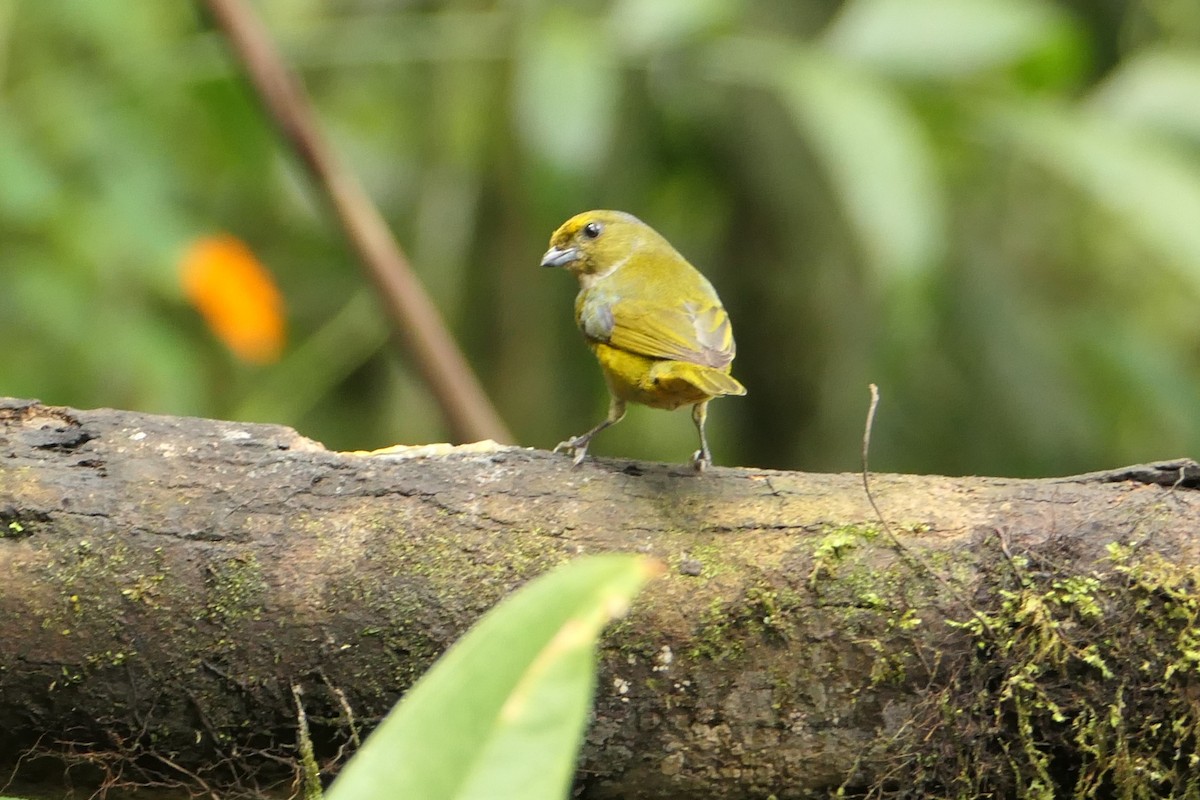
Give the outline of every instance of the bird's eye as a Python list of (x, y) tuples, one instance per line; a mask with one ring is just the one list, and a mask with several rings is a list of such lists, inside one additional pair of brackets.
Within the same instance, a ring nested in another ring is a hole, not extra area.
[(599, 236), (603, 229), (603, 227), (600, 223), (592, 221), (586, 224), (583, 228), (583, 232), (586, 237), (590, 239), (595, 239)]

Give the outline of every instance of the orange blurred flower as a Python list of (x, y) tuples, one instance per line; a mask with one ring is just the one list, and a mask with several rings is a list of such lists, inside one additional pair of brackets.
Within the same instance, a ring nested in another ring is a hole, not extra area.
[(232, 235), (213, 235), (199, 238), (191, 244), (181, 260), (181, 281), (189, 302), (197, 308), (212, 331), (242, 360), (258, 364), (270, 363), (279, 359), (285, 340), (284, 306), (282, 296), (268, 270), (242, 241)]

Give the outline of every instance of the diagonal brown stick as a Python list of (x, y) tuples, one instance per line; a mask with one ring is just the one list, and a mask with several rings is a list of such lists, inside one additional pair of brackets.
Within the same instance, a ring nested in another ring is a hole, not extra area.
[(331, 204), (347, 236), (377, 288), (403, 346), (436, 399), (456, 440), (469, 441), (489, 438), (509, 444), (515, 440), (488, 399), (471, 368), (448, 331), (441, 316), (421, 284), (379, 212), (357, 179), (340, 163), (318, 129), (309, 101), (297, 79), (287, 70), (261, 21), (243, 0), (202, 0), (240, 61), (249, 80), (278, 128), (298, 155)]

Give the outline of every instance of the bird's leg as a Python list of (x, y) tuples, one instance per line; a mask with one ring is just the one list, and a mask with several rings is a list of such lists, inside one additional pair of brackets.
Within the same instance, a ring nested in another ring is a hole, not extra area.
[(701, 448), (692, 455), (692, 464), (697, 473), (703, 473), (712, 463), (711, 454), (707, 440), (705, 428), (708, 399), (693, 405), (692, 417), (698, 431)]
[(569, 452), (574, 454), (574, 465), (578, 466), (585, 458), (590, 441), (596, 434), (620, 421), (626, 413), (626, 402), (614, 395), (611, 399), (607, 418), (587, 432), (560, 443), (554, 448), (554, 452)]

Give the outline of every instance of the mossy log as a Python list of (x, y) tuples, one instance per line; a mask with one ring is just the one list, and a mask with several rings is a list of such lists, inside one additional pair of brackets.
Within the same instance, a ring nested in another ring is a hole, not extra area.
[[(1112, 788), (1153, 767), (1158, 787), (1185, 785), (1197, 718), (1191, 685), (1200, 680), (1198, 466), (1185, 460), (1053, 480), (871, 475), (872, 507), (860, 476), (717, 468), (698, 477), (686, 466), (596, 459), (574, 470), (565, 456), (514, 448), (435, 448), (388, 455), (336, 454), (284, 427), (53, 407), (12, 399), (0, 403), (0, 762), (28, 777), (66, 761), (77, 783), (126, 784), (176, 782), (218, 794), (260, 790), (293, 778), (299, 696), (327, 774), (424, 669), (487, 608), (531, 577), (584, 552), (633, 551), (655, 554), (670, 566), (604, 640), (598, 696), (580, 765), (579, 793), (589, 798), (818, 797), (835, 790), (880, 796), (1006, 794), (1017, 784)], [(1144, 729), (1151, 716), (1175, 732)]]

